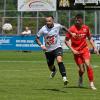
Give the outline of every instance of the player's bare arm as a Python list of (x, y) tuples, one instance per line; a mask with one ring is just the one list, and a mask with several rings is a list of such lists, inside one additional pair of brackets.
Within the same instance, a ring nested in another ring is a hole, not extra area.
[(71, 45), (71, 44), (68, 38), (66, 36), (65, 40), (65, 44), (70, 48), (74, 55), (75, 54), (80, 54), (79, 51), (77, 51), (74, 49), (73, 48)]
[(69, 30), (67, 27), (63, 26), (62, 25), (62, 29), (66, 31), (67, 32), (73, 36), (71, 37), (75, 37), (76, 35), (76, 33), (73, 33), (70, 31)]
[(36, 41), (37, 43), (42, 49), (46, 51), (47, 49), (41, 42), (39, 39), (39, 37), (36, 37)]
[(95, 45), (93, 40), (91, 36), (88, 36), (88, 38), (93, 48), (95, 53), (98, 55), (99, 55), (99, 52)]

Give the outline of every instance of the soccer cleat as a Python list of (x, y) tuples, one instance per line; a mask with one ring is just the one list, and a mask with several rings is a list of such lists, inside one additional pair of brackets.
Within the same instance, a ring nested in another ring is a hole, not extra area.
[(80, 88), (84, 86), (82, 85), (84, 84), (80, 83), (78, 85)]
[(81, 77), (79, 77), (78, 85), (79, 87), (83, 87), (83, 78)]
[(93, 90), (96, 90), (96, 87), (95, 86), (91, 86), (89, 87)]
[(52, 79), (55, 75), (57, 71), (52, 72), (54, 71), (52, 71), (50, 75), (50, 79)]
[(65, 86), (69, 83), (67, 79), (65, 82), (64, 80), (64, 84)]
[(93, 82), (90, 82), (90, 87), (92, 90), (96, 90), (96, 87), (95, 87)]
[(65, 86), (69, 83), (66, 77), (63, 77), (64, 84)]

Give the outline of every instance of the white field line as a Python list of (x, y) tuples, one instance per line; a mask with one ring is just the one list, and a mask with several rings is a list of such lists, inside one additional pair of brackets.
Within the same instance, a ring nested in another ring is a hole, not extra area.
[[(0, 61), (0, 63), (29, 63), (27, 62), (31, 63), (29, 62), (38, 64), (45, 63), (47, 62), (45, 61), (33, 61), (35, 60), (31, 61), (11, 61), (7, 60), (9, 61)], [(66, 64), (71, 64), (72, 65), (76, 63), (69, 63), (63, 62)]]
[(12, 60), (14, 61), (8, 60), (1, 60), (0, 62), (37, 62), (35, 63), (40, 62), (47, 62), (45, 61), (39, 61), (35, 60), (31, 61), (19, 60), (20, 61), (16, 60)]
[[(14, 60), (16, 61), (7, 60), (9, 61), (0, 61), (0, 63), (29, 63), (27, 62), (31, 63), (29, 62), (38, 64), (45, 63), (46, 65), (46, 61), (33, 61), (35, 60), (31, 61), (23, 61), (25, 60), (20, 61)], [(70, 65), (68, 64), (73, 65), (78, 66), (76, 64), (72, 62), (72, 63), (63, 62), (65, 63), (63, 64), (67, 64)], [(99, 65), (92, 64), (93, 68), (95, 68), (100, 67)], [(97, 62), (97, 64), (100, 64), (100, 62)]]
[[(35, 63), (40, 62), (45, 62), (47, 61), (42, 61), (32, 60), (30, 61), (26, 60), (28, 61), (22, 60), (17, 61), (19, 60), (12, 60), (14, 61), (8, 60), (1, 60), (0, 62), (37, 62)], [(100, 63), (99, 61), (98, 63)], [(65, 62), (65, 61), (64, 60), (64, 62)]]
[(92, 68), (96, 68), (100, 67), (100, 66), (96, 65), (91, 65), (94, 67)]
[[(45, 63), (46, 65), (46, 61), (0, 61), (0, 63), (6, 63), (4, 64), (9, 63), (25, 63), (28, 62), (26, 63), (30, 62), (28, 63), (32, 62), (30, 63), (41, 64), (41, 63), (44, 64)], [(63, 62), (69, 66), (66, 66), (68, 71), (68, 69), (72, 69), (74, 64), (74, 66), (78, 66), (74, 63), (69, 63), (65, 62), (67, 63)], [(19, 69), (15, 70), (17, 69), (13, 70), (14, 69), (10, 70), (0, 70), (1, 71), (35, 71), (35, 69), (31, 70), (33, 69), (29, 70), (31, 69), (27, 70)], [(96, 68), (100, 67), (99, 65), (93, 65), (92, 64), (93, 68)], [(48, 69), (43, 68), (45, 69), (42, 69), (42, 71), (46, 70)], [(73, 65), (71, 66), (68, 65)], [(39, 69), (38, 70), (39, 72)], [(41, 70), (41, 69), (40, 69), (40, 70)]]

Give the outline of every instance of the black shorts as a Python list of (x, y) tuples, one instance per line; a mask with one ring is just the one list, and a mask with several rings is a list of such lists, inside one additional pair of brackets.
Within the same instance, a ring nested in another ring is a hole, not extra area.
[(55, 58), (57, 58), (57, 56), (62, 56), (63, 54), (63, 49), (60, 47), (50, 52), (45, 52), (46, 57), (48, 66), (50, 66), (54, 65)]

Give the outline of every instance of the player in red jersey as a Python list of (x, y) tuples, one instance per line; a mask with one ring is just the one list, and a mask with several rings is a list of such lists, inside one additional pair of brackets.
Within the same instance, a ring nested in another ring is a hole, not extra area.
[[(99, 54), (98, 50), (97, 50), (91, 37), (91, 34), (88, 26), (83, 24), (83, 16), (81, 14), (77, 14), (75, 17), (75, 24), (70, 27), (69, 30), (70, 31), (73, 33), (76, 33), (76, 35), (77, 36), (73, 37), (69, 34), (66, 34), (65, 42), (66, 44), (71, 50), (73, 52), (75, 61), (78, 66), (79, 70), (79, 87), (82, 87), (83, 83), (83, 75), (85, 71), (85, 65), (86, 67), (88, 76), (90, 84), (90, 88), (94, 90), (97, 88), (94, 86), (94, 81), (93, 70), (90, 63), (90, 54), (88, 46), (86, 41), (87, 37), (94, 49), (94, 52), (98, 54)], [(70, 42), (69, 40), (71, 40), (71, 44)]]

